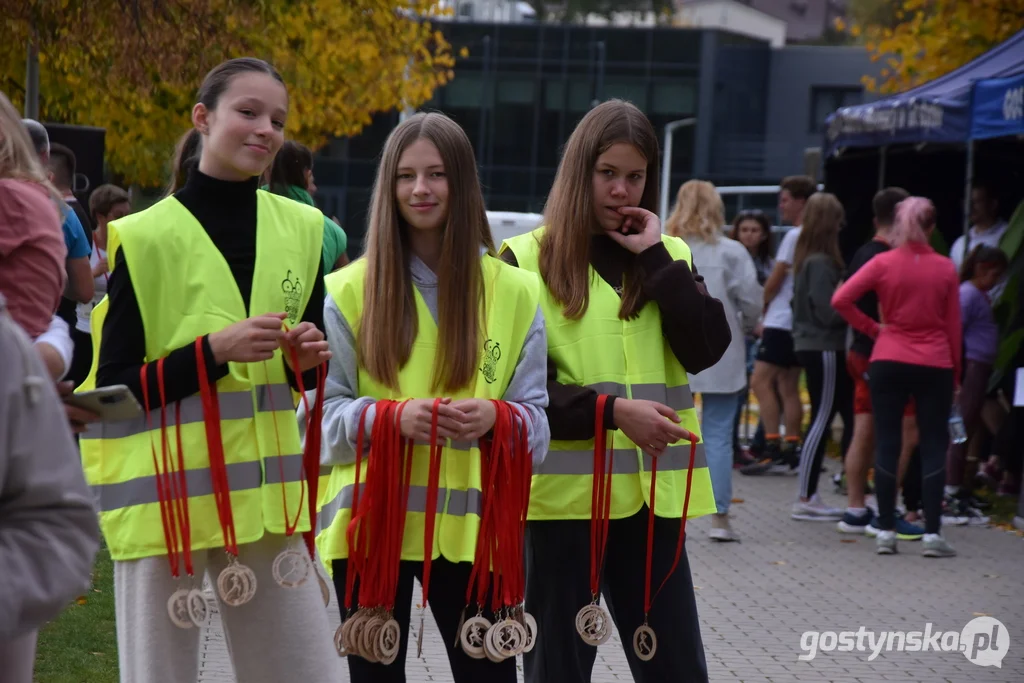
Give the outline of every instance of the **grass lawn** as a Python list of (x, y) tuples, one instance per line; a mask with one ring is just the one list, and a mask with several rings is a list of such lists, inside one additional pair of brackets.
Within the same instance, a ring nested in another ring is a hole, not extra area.
[(101, 547), (93, 573), (93, 583), (89, 592), (70, 605), (57, 620), (44, 627), (39, 635), (35, 671), (35, 683), (118, 683), (118, 657), (116, 641), (113, 578), (113, 565), (107, 550)]

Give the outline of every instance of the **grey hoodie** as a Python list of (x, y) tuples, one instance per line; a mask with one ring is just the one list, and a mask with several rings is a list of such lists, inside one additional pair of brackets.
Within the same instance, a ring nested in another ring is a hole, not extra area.
[(0, 296), (0, 358), (4, 359), (0, 379), (0, 678), (7, 683), (30, 683), (34, 653), (34, 630), (59, 615), (66, 605), (89, 588), (93, 561), (100, 541), (97, 515), (65, 414), (51, 379), (25, 333), (12, 321)]
[(795, 276), (792, 304), (793, 312), (793, 323), (792, 334), (795, 351), (843, 351), (846, 345), (847, 323), (831, 306), (831, 299), (842, 278), (842, 270), (825, 254), (817, 253), (806, 257), (800, 271)]
[[(329, 294), (325, 299), (324, 322), (332, 356), (326, 381), (322, 435), (321, 463), (326, 466), (354, 463), (359, 417), (364, 407), (375, 402), (371, 397), (360, 396), (358, 389), (358, 371), (354, 336), (350, 323), (345, 318)], [(526, 338), (512, 378), (503, 398), (524, 410), (530, 416), (529, 441), (535, 466), (544, 460), (549, 446), (550, 432), (545, 410), (548, 404), (547, 384), (547, 351), (544, 318), (539, 308)], [(437, 321), (437, 275), (415, 255), (410, 255), (410, 269), (413, 282)], [(367, 412), (364, 431), (367, 438), (371, 432), (374, 409), (372, 404)]]

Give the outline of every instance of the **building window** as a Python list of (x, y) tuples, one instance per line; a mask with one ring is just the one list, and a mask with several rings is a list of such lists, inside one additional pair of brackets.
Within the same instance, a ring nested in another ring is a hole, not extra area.
[(809, 128), (810, 133), (823, 133), (825, 129), (825, 121), (827, 117), (841, 107), (853, 106), (861, 103), (863, 99), (863, 89), (858, 86), (812, 86), (811, 91), (811, 106)]

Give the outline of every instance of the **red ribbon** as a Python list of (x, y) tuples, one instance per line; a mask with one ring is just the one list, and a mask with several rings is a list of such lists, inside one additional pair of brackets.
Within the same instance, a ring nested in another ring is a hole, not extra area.
[[(297, 386), (305, 412), (305, 441), (302, 457), (302, 476), (308, 491), (308, 504), (307, 509), (310, 527), (309, 531), (302, 533), (311, 560), (315, 558), (316, 518), (316, 508), (318, 493), (322, 431), (321, 432), (325, 384), (327, 372), (326, 363), (321, 363), (316, 366), (316, 391), (312, 409), (307, 396), (297, 350), (293, 345), (289, 345), (289, 351)], [(291, 536), (297, 527), (302, 507), (302, 499), (301, 495), (295, 521), (289, 528), (287, 499), (284, 478), (283, 464), (279, 458), (284, 514), (285, 512), (286, 536)], [(279, 455), (281, 450), (272, 391), (268, 385), (268, 392), (271, 410), (274, 415), (274, 425)]]
[(698, 439), (696, 435), (684, 430), (684, 438), (690, 442), (690, 451), (689, 462), (680, 529), (673, 562), (652, 599), (651, 594), (651, 584), (653, 549), (653, 535), (655, 515), (655, 497), (658, 457), (652, 457), (652, 462), (650, 492), (650, 503), (647, 530), (647, 540), (644, 597), (644, 607), (645, 621), (654, 600), (664, 587), (670, 577), (676, 569), (680, 560), (686, 536), (686, 526), (691, 490), (692, 478)]
[(361, 415), (357, 443), (355, 488), (353, 494), (352, 517), (346, 531), (350, 549), (346, 581), (345, 607), (351, 609), (355, 580), (359, 580), (358, 602), (361, 607), (383, 607), (393, 610), (400, 568), (402, 544), (410, 489), (413, 460), (413, 442), (402, 437), (398, 428), (405, 403), (383, 400), (377, 402), (366, 471), (365, 491), (359, 489), (366, 410)]
[(421, 608), (425, 608), (428, 603), (428, 599), (432, 562), (433, 542), (436, 520), (440, 470), (443, 447), (438, 444), (438, 430), (439, 408), (442, 399), (436, 398), (433, 403), (431, 429), (430, 435), (428, 479), (426, 496), (423, 571), (421, 586)]
[(230, 486), (228, 478), (221, 432), (221, 422), (216, 385), (210, 382), (207, 373), (203, 348), (202, 337), (197, 337), (195, 344), (196, 358), (210, 465), (212, 485), (224, 542), (225, 551), (229, 554), (237, 557), (238, 549), (230, 497)]
[(529, 482), (533, 467), (525, 421), (515, 406), (504, 401), (491, 401), (495, 408), (495, 420), (491, 438), (481, 438), (479, 444), (481, 455), (482, 514), (474, 561), (466, 594), (467, 605), (471, 603), (475, 589), (478, 608), (483, 609), (489, 587), (491, 592), (491, 608), (496, 614), (502, 607), (510, 608), (522, 603), (525, 591), (525, 579), (522, 551), (529, 497)]
[[(607, 547), (610, 517), (610, 506), (612, 494), (612, 477), (614, 458), (614, 440), (607, 445), (607, 429), (604, 423), (605, 406), (609, 395), (598, 395), (595, 417), (595, 437), (592, 491), (591, 538), (590, 550), (591, 554), (591, 570), (590, 583), (592, 598), (597, 601), (600, 591), (600, 578)], [(606, 443), (608, 452), (606, 468), (605, 455)]]
[(352, 498), (350, 522), (346, 530), (346, 537), (349, 549), (349, 555), (346, 576), (344, 603), (347, 610), (351, 611), (355, 577), (361, 573), (365, 557), (361, 542), (362, 532), (357, 539), (356, 530), (364, 531), (358, 523), (357, 512), (360, 508), (361, 497), (360, 484), (361, 468), (364, 450), (364, 437), (366, 416), (372, 404), (368, 404), (361, 412), (358, 427), (355, 462), (355, 478)]
[[(176, 404), (175, 413), (176, 425), (177, 469), (176, 473), (167, 434), (166, 397), (163, 367), (164, 359), (160, 358), (156, 365), (158, 390), (161, 409), (160, 424), (161, 457), (158, 461), (151, 435), (151, 450), (161, 519), (172, 576), (177, 579), (179, 572), (178, 562), (180, 541), (186, 572), (190, 576), (194, 575), (191, 554), (190, 523), (186, 475), (180, 429), (180, 402)], [(140, 381), (145, 409), (145, 416), (148, 432), (153, 430), (149, 406), (148, 363), (140, 368)]]

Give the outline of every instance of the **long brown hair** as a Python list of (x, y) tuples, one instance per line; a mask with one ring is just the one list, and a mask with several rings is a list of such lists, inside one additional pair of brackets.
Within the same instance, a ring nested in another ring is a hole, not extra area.
[(494, 255), (494, 246), (489, 227), (471, 143), (462, 128), (441, 113), (418, 113), (398, 125), (386, 140), (374, 186), (366, 243), (367, 272), (362, 320), (357, 335), (358, 360), (371, 376), (386, 386), (397, 388), (399, 370), (408, 362), (418, 329), (413, 285), (408, 267), (409, 253), (408, 227), (402, 219), (395, 199), (397, 169), (402, 152), (420, 138), (437, 146), (448, 182), (448, 215), (443, 230), (441, 256), (438, 271), (438, 345), (431, 386), (453, 392), (468, 385), (476, 371), (481, 345), (481, 304), (483, 300), (483, 278), (480, 262), (482, 247)]
[[(656, 213), (658, 203), (659, 155), (656, 134), (650, 122), (636, 106), (621, 100), (610, 100), (599, 105), (586, 114), (569, 138), (544, 210), (545, 232), (540, 244), (539, 264), (541, 276), (552, 295), (563, 307), (563, 314), (570, 319), (580, 319), (589, 306), (589, 267), (591, 239), (597, 229), (598, 222), (594, 213), (593, 174), (598, 157), (618, 142), (631, 144), (647, 161), (645, 188), (638, 206)], [(642, 279), (636, 259), (632, 259), (624, 274), (623, 289), (619, 317), (624, 320), (639, 315)]]
[(813, 194), (807, 201), (804, 211), (802, 229), (795, 248), (793, 268), (795, 272), (799, 272), (805, 260), (813, 254), (820, 253), (827, 255), (839, 269), (844, 267), (844, 262), (839, 249), (838, 234), (843, 224), (845, 213), (842, 205), (834, 194), (821, 192)]

